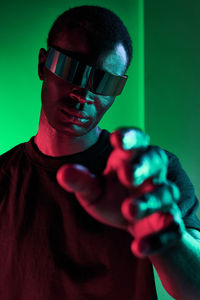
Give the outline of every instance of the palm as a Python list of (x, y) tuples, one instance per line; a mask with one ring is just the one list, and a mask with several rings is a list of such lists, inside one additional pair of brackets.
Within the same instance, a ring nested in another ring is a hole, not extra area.
[(102, 187), (102, 191), (101, 195), (95, 202), (88, 205), (85, 205), (84, 199), (78, 199), (80, 203), (89, 214), (96, 219), (104, 224), (123, 229), (126, 229), (127, 225), (127, 222), (123, 216), (121, 212), (121, 205), (124, 200), (128, 195), (127, 188), (122, 185), (115, 172), (111, 172), (103, 175), (104, 179), (104, 183)]
[(65, 165), (60, 168), (57, 175), (58, 182), (64, 189), (75, 194), (77, 199), (82, 207), (94, 218), (104, 224), (114, 227), (126, 230), (129, 223), (123, 216), (121, 208), (126, 199), (134, 199), (140, 195), (145, 191), (150, 190), (153, 188), (149, 181), (144, 182), (139, 188), (127, 188), (125, 180), (122, 173), (121, 176), (121, 180), (119, 174), (112, 168), (112, 164), (110, 162), (112, 159), (112, 153), (108, 161), (107, 166), (101, 178), (97, 178), (95, 175), (91, 174), (87, 168), (79, 165)]

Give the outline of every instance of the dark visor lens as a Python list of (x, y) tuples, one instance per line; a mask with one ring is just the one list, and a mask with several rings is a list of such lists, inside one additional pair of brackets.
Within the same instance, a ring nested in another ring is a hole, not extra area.
[(109, 96), (115, 96), (120, 94), (125, 84), (128, 77), (126, 75), (122, 76), (118, 76), (85, 64), (62, 53), (53, 48), (50, 48), (47, 57), (45, 64), (46, 68), (59, 77), (66, 80), (68, 82), (83, 88), (86, 88), (94, 93)]

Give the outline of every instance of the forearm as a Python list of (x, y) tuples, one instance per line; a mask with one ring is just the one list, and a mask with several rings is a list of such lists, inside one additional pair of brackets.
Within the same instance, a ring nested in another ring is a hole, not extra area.
[(200, 299), (200, 240), (199, 242), (195, 239), (188, 233), (185, 233), (182, 238), (182, 239), (178, 241), (176, 245), (166, 250), (159, 254), (149, 256), (149, 258), (153, 264), (158, 273), (163, 285), (166, 290), (171, 296), (177, 300), (195, 300)]

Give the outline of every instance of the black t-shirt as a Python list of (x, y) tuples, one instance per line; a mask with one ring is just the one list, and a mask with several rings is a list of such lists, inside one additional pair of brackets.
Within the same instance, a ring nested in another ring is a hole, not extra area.
[[(156, 294), (152, 266), (148, 259), (139, 259), (134, 256), (130, 249), (132, 238), (127, 232), (104, 225), (100, 223), (87, 214), (79, 204), (74, 195), (63, 190), (56, 181), (56, 173), (60, 166), (67, 163), (76, 163), (84, 165), (96, 174), (101, 174), (105, 167), (107, 159), (112, 149), (109, 143), (109, 133), (103, 130), (96, 144), (81, 153), (60, 157), (52, 157), (42, 154), (34, 143), (33, 136), (28, 143), (21, 143), (0, 157), (0, 298), (6, 300), (122, 300), (157, 300)], [(169, 159), (168, 179), (175, 182), (179, 186), (181, 193), (180, 206), (186, 226), (192, 228), (200, 229), (200, 223), (195, 214), (198, 202), (195, 196), (193, 187), (174, 154), (167, 152)]]

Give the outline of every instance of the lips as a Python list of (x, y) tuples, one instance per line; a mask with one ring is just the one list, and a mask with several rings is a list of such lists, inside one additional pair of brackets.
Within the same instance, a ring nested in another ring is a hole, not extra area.
[(62, 109), (60, 110), (63, 115), (64, 119), (68, 123), (74, 124), (78, 126), (83, 127), (87, 126), (89, 124), (90, 120), (85, 114), (80, 114), (80, 113), (76, 111), (70, 110)]
[(67, 116), (78, 119), (83, 119), (87, 120), (89, 119), (87, 115), (83, 113), (80, 113), (76, 110), (69, 110), (65, 108), (64, 110), (62, 107), (61, 111), (67, 115)]

